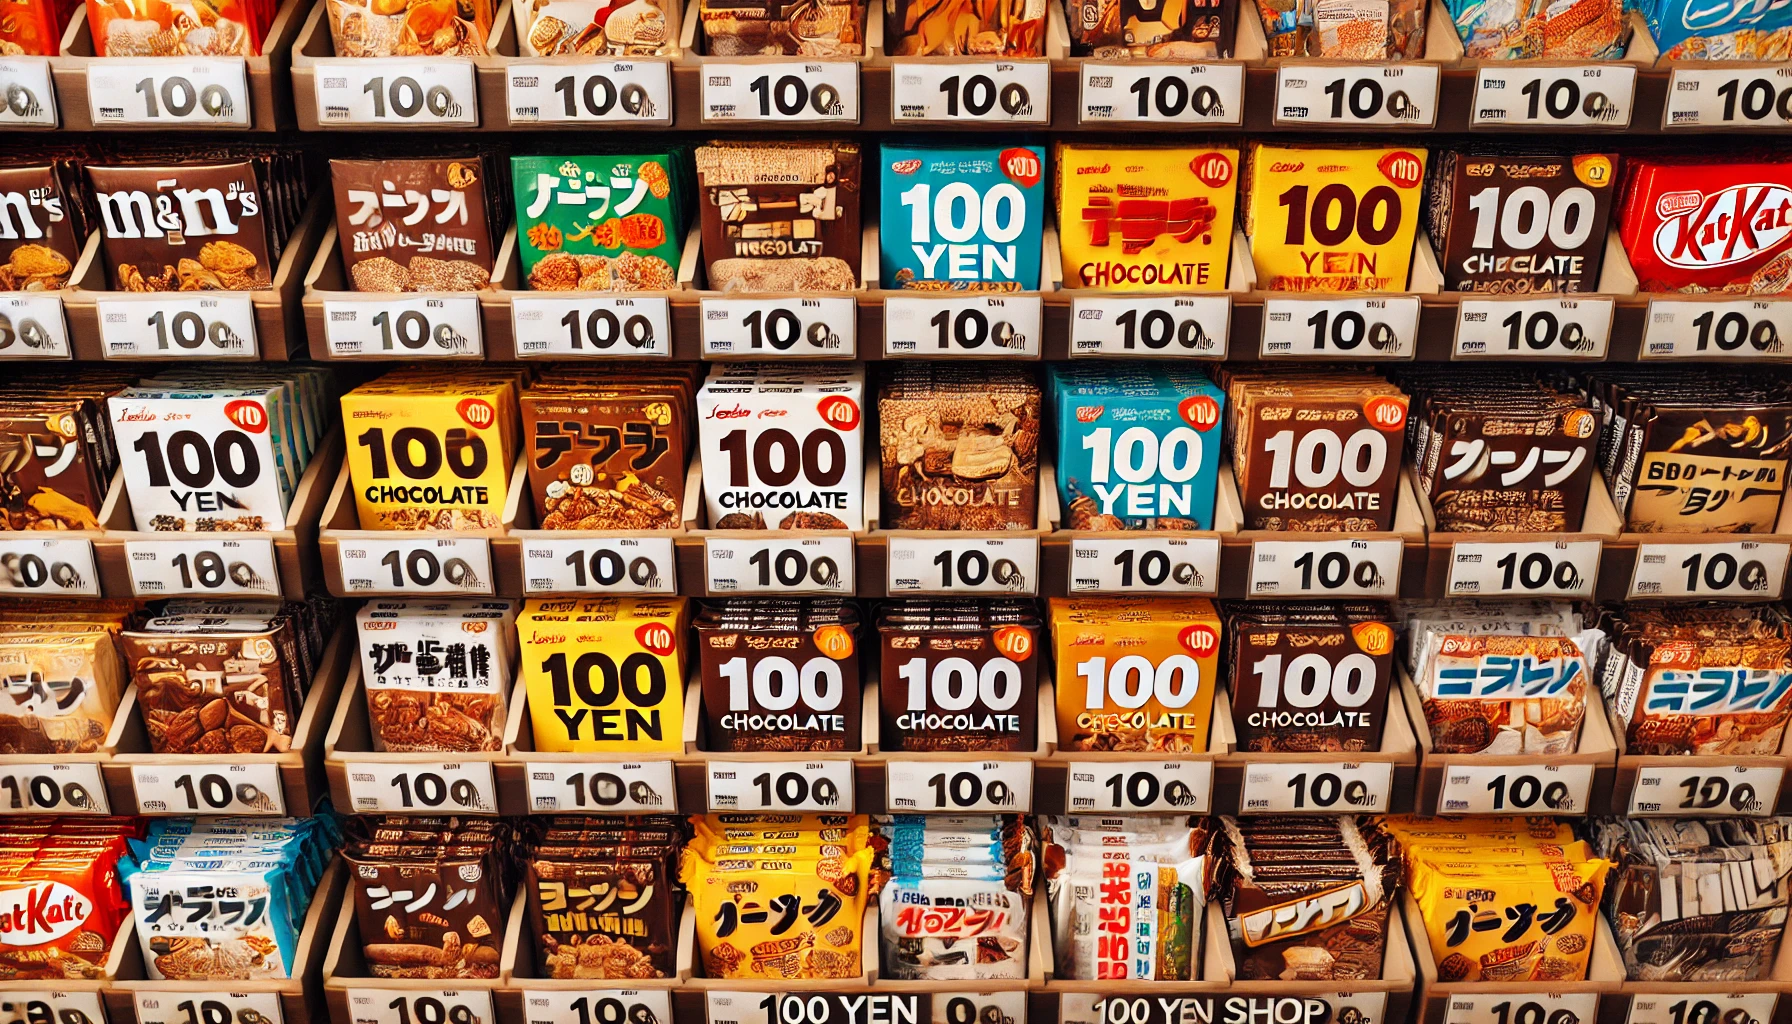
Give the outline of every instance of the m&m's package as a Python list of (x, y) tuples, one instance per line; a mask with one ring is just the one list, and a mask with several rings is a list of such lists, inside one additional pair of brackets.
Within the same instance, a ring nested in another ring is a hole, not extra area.
[(1039, 288), (1045, 199), (1044, 175), (1045, 157), (1043, 147), (957, 144), (912, 145), (886, 144), (882, 147), (880, 244), (882, 288), (939, 291), (1020, 291)]

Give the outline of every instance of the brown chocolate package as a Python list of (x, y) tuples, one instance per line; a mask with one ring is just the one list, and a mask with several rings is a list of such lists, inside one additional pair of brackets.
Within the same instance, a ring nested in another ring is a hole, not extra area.
[(378, 160), (331, 160), (330, 166), (342, 260), (353, 290), (379, 292), (434, 291), (473, 291), (490, 287), (495, 255), (494, 226), (487, 216), (492, 210), (487, 187), (502, 188), (502, 180), (489, 175), (490, 163), (477, 153), (464, 156)]
[(492, 838), (473, 837), (449, 850), (438, 844), (416, 844), (417, 853), (388, 859), (361, 853), (353, 843), (344, 853), (352, 869), (357, 925), (368, 970), (373, 977), (424, 979), (492, 979), (498, 977), (503, 924), (507, 907), (502, 889), (500, 861)]
[(736, 599), (705, 606), (696, 618), (706, 749), (722, 751), (848, 751), (862, 748), (860, 715), (862, 682), (858, 652), (858, 614), (856, 606), (833, 599), (769, 599)]
[(153, 753), (191, 753), (212, 754), (282, 752), (290, 749), (303, 692), (294, 679), (301, 663), (291, 619), (281, 619), (266, 630), (226, 634), (197, 627), (192, 635), (131, 631), (122, 634), (126, 662), (136, 687)]
[[(579, 852), (578, 860), (544, 849), (527, 861), (528, 908), (541, 976), (559, 979), (638, 980), (669, 978), (676, 974), (676, 927), (680, 906), (668, 856), (625, 855), (654, 853), (650, 848), (596, 848), (581, 842), (559, 849), (559, 853)], [(584, 859), (593, 853), (625, 854), (615, 859)]]
[(882, 529), (978, 530), (1028, 530), (1037, 528), (1038, 470), (1041, 392), (1034, 372), (1023, 367), (904, 362), (889, 370), (879, 395), (882, 490)]
[[(117, 462), (104, 409), (104, 397), (118, 390), (123, 378), (104, 374), (89, 381), (17, 380), (12, 388), (0, 387), (0, 530), (100, 529), (98, 517)], [(62, 397), (36, 397), (39, 383), (62, 393)]]
[(916, 602), (891, 603), (879, 613), (881, 726), (879, 745), (886, 749), (925, 752), (974, 751), (1032, 751), (1036, 745), (1038, 652), (1044, 630), (1036, 609), (1016, 602)]
[(0, 291), (33, 291), (54, 290), (66, 287), (74, 265), (78, 261), (85, 235), (80, 197), (70, 194), (69, 181), (72, 176), (61, 173), (63, 165), (47, 162), (28, 166), (0, 166), (0, 260)]
[(1299, 604), (1243, 607), (1233, 613), (1225, 631), (1230, 655), (1228, 673), (1238, 745), (1241, 750), (1272, 752), (1350, 752), (1379, 751), (1393, 676), (1392, 654), (1394, 638), (1388, 609), (1315, 602)]
[(691, 431), (696, 370), (623, 367), (581, 377), (577, 368), (558, 368), (520, 396), (524, 435), (531, 447), (526, 465), (540, 529), (659, 530), (679, 528), (685, 496), (686, 469), (694, 442)]
[(694, 154), (700, 190), (702, 248), (711, 289), (729, 292), (795, 292), (846, 291), (857, 287), (861, 245), (861, 154), (857, 142), (769, 140), (761, 142), (715, 142), (698, 148)]
[(87, 173), (98, 207), (103, 246), (113, 288), (118, 291), (262, 290), (271, 287), (278, 245), (271, 223), (273, 197), (269, 194), (255, 159), (234, 162), (177, 166), (88, 166)]
[(1545, 152), (1484, 147), (1440, 153), (1433, 160), (1426, 188), (1425, 221), (1444, 273), (1444, 290), (1496, 294), (1593, 292), (1597, 286), (1616, 187), (1618, 156), (1608, 153)]
[(859, 56), (864, 54), (867, 6), (863, 0), (823, 0), (801, 4), (789, 4), (779, 0), (703, 0), (699, 9), (708, 54), (715, 56), (759, 56), (780, 54), (810, 58)]

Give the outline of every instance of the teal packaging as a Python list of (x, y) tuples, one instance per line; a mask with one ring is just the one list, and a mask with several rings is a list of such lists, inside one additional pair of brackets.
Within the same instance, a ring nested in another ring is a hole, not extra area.
[(1047, 198), (1044, 147), (952, 144), (912, 145), (886, 143), (881, 147), (880, 256), (883, 289), (990, 291), (1034, 290), (1040, 287), (1042, 232)]
[(1225, 392), (1200, 371), (1155, 365), (1082, 362), (1050, 365), (1051, 398), (1058, 430), (1056, 466), (1063, 528), (1082, 530), (1156, 529), (1212, 529), (1221, 447)]

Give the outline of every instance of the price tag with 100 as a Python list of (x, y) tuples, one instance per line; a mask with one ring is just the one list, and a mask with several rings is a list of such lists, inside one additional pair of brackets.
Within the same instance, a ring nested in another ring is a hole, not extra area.
[(1080, 62), (1080, 123), (1125, 122), (1224, 125), (1242, 123), (1243, 64), (1221, 63), (1178, 64), (1140, 61), (1135, 63)]
[(1474, 126), (1523, 124), (1539, 126), (1624, 128), (1630, 124), (1636, 73), (1635, 67), (1619, 63), (1583, 66), (1532, 66), (1503, 64), (1481, 68), (1476, 78), (1471, 121)]
[(671, 124), (672, 108), (669, 61), (632, 60), (626, 61), (547, 63), (521, 63), (509, 65), (506, 75), (508, 121), (512, 126), (539, 123), (592, 123)]
[(1614, 301), (1603, 297), (1534, 299), (1464, 299), (1460, 304), (1453, 354), (1454, 358), (1551, 358), (1604, 359), (1609, 343)]
[(1322, 595), (1329, 596), (1393, 596), (1398, 589), (1403, 551), (1401, 540), (1286, 541), (1258, 541), (1252, 545), (1249, 593), (1254, 596)]
[(922, 61), (897, 61), (892, 65), (891, 119), (899, 124), (923, 121), (977, 121), (1007, 123), (1044, 123), (1049, 121), (1050, 63), (1041, 61), (984, 61), (969, 63)]
[(1030, 594), (1038, 592), (1039, 542), (1034, 537), (974, 537), (964, 538), (893, 535), (888, 538), (888, 592), (893, 593), (973, 593)]
[(332, 357), (421, 358), (472, 357), (482, 355), (482, 323), (478, 299), (471, 295), (427, 297), (398, 296), (381, 300), (327, 300), (323, 303), (326, 342)]
[(200, 295), (157, 295), (148, 297), (102, 296), (95, 298), (104, 356), (110, 359), (174, 357), (184, 358), (226, 357), (245, 358), (258, 355), (255, 313), (250, 296), (245, 293), (213, 293)]
[(132, 765), (132, 778), (139, 814), (254, 814), (281, 815), (286, 811), (279, 766), (269, 762), (241, 762), (192, 766)]
[(1286, 65), (1278, 68), (1273, 119), (1279, 124), (1337, 124), (1430, 127), (1436, 121), (1439, 69), (1436, 65), (1400, 64), (1392, 65)]
[(57, 763), (27, 764), (9, 764), (0, 769), (0, 814), (110, 814), (109, 797), (97, 762), (70, 761)]
[(851, 536), (834, 536), (791, 539), (705, 538), (705, 559), (708, 590), (713, 593), (757, 593), (852, 594), (854, 590), (854, 550)]
[(61, 297), (52, 293), (18, 293), (0, 293), (0, 360), (19, 359), (66, 359), (72, 356)]
[(1517, 994), (1464, 993), (1449, 995), (1444, 1024), (1593, 1024), (1599, 995), (1591, 992), (1564, 993), (1560, 994), (1537, 992)]
[(1260, 763), (1247, 765), (1240, 800), (1242, 813), (1335, 813), (1380, 812), (1388, 810), (1392, 768), (1389, 762), (1363, 762), (1326, 765), (1305, 763)]
[(86, 538), (46, 538), (27, 533), (15, 533), (8, 535), (0, 534), (0, 590), (45, 594), (98, 596), (100, 591), (92, 543)]
[(348, 764), (345, 771), (354, 813), (384, 812), (413, 813), (455, 812), (489, 814), (497, 812), (497, 804), (491, 763), (483, 761), (428, 763), (368, 761)]
[(887, 805), (890, 812), (938, 811), (1012, 813), (1031, 807), (1033, 767), (1029, 760), (1000, 760), (960, 762), (891, 760), (887, 765)]
[(205, 125), (248, 127), (252, 119), (244, 57), (192, 57), (138, 61), (110, 58), (88, 62), (86, 82), (90, 117), (94, 125), (131, 125), (150, 126)]
[(1592, 777), (1592, 764), (1579, 764), (1526, 766), (1446, 763), (1436, 811), (1441, 814), (1585, 814), (1589, 806), (1589, 794)]
[(1659, 765), (1644, 765), (1638, 769), (1628, 808), (1628, 814), (1669, 816), (1764, 815), (1772, 813), (1783, 779), (1783, 768), (1778, 766), (1731, 765), (1726, 767), (1698, 769)]
[(530, 813), (668, 813), (677, 811), (677, 787), (673, 764), (668, 761), (598, 764), (551, 761), (526, 763), (528, 806)]
[(848, 359), (855, 357), (857, 305), (852, 298), (812, 298), (790, 297), (777, 299), (702, 299), (701, 304), (702, 343), (704, 356), (752, 356), (758, 358), (827, 356)]
[(1070, 329), (1070, 356), (1099, 356), (1224, 358), (1227, 350), (1231, 308), (1229, 295), (1174, 296), (1079, 298), (1072, 301)]
[(1753, 600), (1774, 600), (1780, 596), (1787, 569), (1789, 550), (1788, 544), (1753, 541), (1677, 544), (1640, 544), (1628, 593), (1629, 598), (1675, 597), (1680, 598), (1743, 597)]
[(859, 66), (852, 61), (732, 64), (709, 63), (700, 68), (702, 115), (703, 121), (858, 122), (860, 114)]
[(921, 355), (930, 357), (983, 356), (1006, 358), (1035, 358), (1041, 353), (1043, 316), (1041, 299), (1036, 296), (1001, 297), (985, 296), (961, 297), (930, 297), (892, 296), (885, 301), (885, 356)]
[(1210, 810), (1213, 772), (1213, 763), (1207, 759), (1144, 764), (1128, 762), (1073, 762), (1068, 766), (1066, 804), (1071, 813), (1171, 813), (1202, 814)]
[(1792, 334), (1792, 301), (1776, 299), (1741, 299), (1717, 301), (1686, 301), (1659, 299), (1649, 302), (1639, 356), (1644, 359), (1777, 359), (1786, 357), (1784, 338)]
[[(237, 1021), (254, 1021), (258, 1024), (282, 1024), (281, 995), (273, 992), (244, 993), (240, 992), (138, 991), (133, 994), (138, 1024), (230, 1024)], [(59, 1019), (57, 1024), (71, 1024)]]
[(1272, 299), (1265, 300), (1260, 354), (1262, 358), (1307, 357), (1404, 360), (1414, 358), (1420, 303), (1418, 296), (1389, 296), (1380, 298)]
[(1671, 72), (1663, 118), (1663, 128), (1737, 128), (1758, 129), (1792, 124), (1792, 66), (1780, 64), (1768, 67), (1703, 69), (1695, 68), (1676, 68)]
[(321, 61), (314, 66), (317, 121), (325, 125), (477, 125), (480, 118), (471, 60), (434, 57), (430, 58), (373, 58)]
[(588, 295), (572, 298), (518, 295), (511, 303), (514, 346), (519, 357), (670, 357), (671, 336), (668, 299), (659, 297), (636, 297), (605, 295)]
[(494, 1020), (492, 997), (489, 990), (448, 990), (426, 991), (387, 989), (350, 989), (346, 993), (352, 1020), (357, 1024), (488, 1024)]
[(139, 597), (158, 597), (178, 594), (276, 596), (280, 593), (279, 574), (272, 538), (265, 537), (249, 540), (227, 540), (214, 537), (191, 540), (162, 539), (125, 542), (124, 548), (134, 594)]
[(1451, 550), (1448, 589), (1449, 596), (1527, 596), (1590, 597), (1597, 574), (1601, 543), (1595, 541), (1469, 542), (1455, 544)]
[(710, 760), (708, 767), (708, 802), (710, 811), (849, 811), (854, 805), (853, 765), (850, 760), (835, 759), (818, 761), (756, 762)]
[(1217, 537), (1176, 538), (1140, 535), (1135, 538), (1076, 537), (1071, 540), (1070, 578), (1067, 589), (1072, 593), (1118, 593), (1147, 592), (1216, 594), (1221, 542)]
[(655, 1024), (671, 1021), (670, 994), (664, 990), (631, 991), (617, 990), (593, 992), (534, 990), (525, 989), (521, 994), (526, 1024)]
[(445, 537), (429, 539), (388, 540), (358, 537), (339, 541), (338, 552), (339, 569), (345, 588), (352, 592), (491, 594), (493, 578), (489, 543), (481, 537)]
[(554, 537), (544, 532), (523, 538), (522, 545), (525, 590), (531, 594), (640, 593), (672, 594), (676, 590), (677, 574), (671, 537), (604, 537), (598, 538)]

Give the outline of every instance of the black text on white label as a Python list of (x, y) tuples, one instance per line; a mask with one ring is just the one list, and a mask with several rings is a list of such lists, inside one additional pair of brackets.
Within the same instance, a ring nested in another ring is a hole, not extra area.
[(1783, 339), (1792, 334), (1792, 302), (1773, 299), (1739, 299), (1718, 301), (1657, 299), (1649, 302), (1640, 353), (1643, 359), (1781, 359), (1787, 355)]
[(1484, 66), (1477, 74), (1471, 121), (1475, 125), (1509, 125), (1623, 128), (1630, 123), (1636, 72), (1634, 66), (1615, 63), (1583, 66), (1530, 66), (1503, 64)]
[(1216, 594), (1221, 543), (1217, 537), (1176, 538), (1140, 535), (1124, 538), (1077, 537), (1070, 541), (1070, 578), (1067, 586), (1070, 593), (1125, 593), (1144, 592)]
[(924, 593), (968, 593), (1037, 594), (1039, 579), (1039, 546), (1037, 538), (953, 537), (949, 534), (939, 537), (893, 535), (888, 538), (887, 585), (889, 594)]
[(1213, 762), (1205, 760), (1152, 763), (1110, 762), (1073, 762), (1069, 765), (1066, 803), (1069, 813), (1169, 813), (1200, 814), (1209, 811), (1211, 800)]
[(518, 296), (512, 300), (512, 322), (515, 350), (518, 357), (665, 357), (671, 354), (669, 303), (666, 298), (588, 295), (575, 298), (539, 296)]
[(497, 803), (491, 763), (482, 760), (456, 763), (424, 764), (377, 762), (354, 762), (345, 768), (354, 813), (388, 812), (397, 813), (496, 813)]
[(1756, 129), (1782, 127), (1792, 123), (1792, 66), (1782, 65), (1768, 67), (1705, 69), (1677, 68), (1671, 72), (1663, 120), (1663, 128), (1733, 128)]
[(1710, 1021), (1726, 1024), (1765, 1024), (1773, 1018), (1779, 994), (1771, 992), (1695, 995), (1640, 993), (1633, 997), (1626, 1024), (1705, 1024)]
[(71, 351), (61, 297), (53, 293), (0, 293), (0, 360), (27, 359), (70, 359)]
[(860, 106), (859, 67), (852, 61), (733, 64), (707, 63), (700, 70), (703, 121), (858, 122)]
[(892, 120), (897, 123), (931, 121), (962, 122), (1044, 123), (1049, 120), (1050, 66), (1045, 60), (1031, 61), (994, 61), (947, 63), (926, 61), (896, 62), (891, 69)]
[(1531, 542), (1464, 542), (1452, 547), (1447, 591), (1450, 596), (1523, 596), (1590, 597), (1596, 579), (1600, 547), (1599, 541)]
[(447, 58), (364, 58), (318, 62), (315, 66), (316, 117), (320, 124), (406, 126), (478, 125), (479, 113), (472, 61)]
[(1261, 357), (1309, 357), (1367, 359), (1411, 359), (1415, 352), (1420, 302), (1416, 296), (1394, 296), (1382, 298), (1269, 299), (1264, 303), (1263, 328), (1260, 351)]
[(178, 594), (276, 596), (281, 592), (273, 539), (231, 540), (210, 537), (196, 540), (161, 540), (127, 541), (124, 546), (133, 591), (137, 597), (158, 597)]
[(708, 767), (708, 799), (710, 811), (850, 811), (854, 805), (853, 762), (842, 759), (818, 761), (758, 762), (710, 761)]
[(963, 355), (1008, 358), (1031, 358), (1040, 355), (1042, 340), (1042, 300), (1036, 296), (1008, 297), (979, 296), (947, 298), (894, 296), (885, 301), (885, 355), (890, 356), (914, 355), (932, 357)]
[(357, 537), (340, 541), (338, 549), (339, 563), (344, 589), (354, 593), (434, 593), (489, 594), (493, 592), (490, 547), (484, 538), (440, 538), (401, 540), (374, 540)]
[(1778, 766), (1732, 766), (1700, 768), (1658, 765), (1646, 765), (1638, 769), (1627, 812), (1633, 815), (1685, 816), (1741, 815), (1760, 816), (1772, 813), (1782, 781), (1783, 769)]
[(1385, 811), (1388, 806), (1392, 767), (1388, 761), (1332, 764), (1294, 763), (1267, 763), (1247, 765), (1240, 800), (1241, 811), (1245, 813), (1349, 813)]
[(104, 356), (109, 359), (167, 358), (253, 358), (258, 352), (254, 307), (247, 293), (216, 293), (208, 294), (162, 294), (146, 297), (102, 296), (95, 299)]
[(1033, 764), (1026, 760), (952, 761), (892, 761), (887, 766), (887, 809), (892, 812), (936, 811), (1013, 813), (1031, 807)]
[(91, 120), (96, 127), (108, 125), (249, 127), (251, 115), (245, 60), (239, 56), (128, 61), (111, 58), (88, 63), (87, 91)]
[(705, 538), (705, 556), (708, 591), (713, 594), (781, 592), (787, 593), (849, 595), (854, 592), (854, 550), (851, 536), (790, 538)]
[(522, 542), (525, 591), (531, 594), (640, 593), (672, 594), (677, 589), (673, 542), (670, 537), (618, 538), (555, 537), (545, 533), (528, 536)]
[(1512, 299), (1464, 299), (1460, 304), (1453, 355), (1457, 358), (1552, 358), (1603, 359), (1608, 348), (1614, 304), (1610, 298), (1596, 297)]
[(1173, 296), (1073, 298), (1071, 313), (1070, 356), (1160, 356), (1222, 359), (1226, 355), (1231, 309), (1230, 297), (1225, 295)]
[(1442, 814), (1541, 814), (1580, 815), (1588, 812), (1592, 765), (1584, 764), (1522, 766), (1456, 763), (1443, 765), (1443, 781), (1436, 810)]
[(526, 763), (528, 806), (529, 813), (668, 813), (677, 811), (677, 790), (673, 764), (668, 761), (651, 762), (581, 763), (551, 761)]
[(774, 299), (704, 299), (701, 303), (703, 354), (707, 357), (720, 356), (853, 358), (856, 350), (856, 304), (852, 298), (792, 298)]
[(100, 590), (91, 542), (83, 538), (42, 538), (29, 533), (0, 534), (0, 592), (8, 591), (44, 594), (99, 596)]
[(671, 1024), (670, 995), (666, 990), (550, 991), (524, 989), (522, 996), (526, 1024)]
[(1400, 540), (1337, 540), (1333, 541), (1258, 541), (1252, 545), (1249, 592), (1253, 596), (1393, 596), (1398, 588), (1403, 548)]
[(286, 809), (278, 765), (262, 762), (258, 763), (171, 765), (132, 765), (132, 778), (137, 800), (137, 812), (144, 814), (241, 814), (282, 815)]
[(1740, 598), (1763, 601), (1779, 598), (1787, 570), (1789, 549), (1788, 544), (1753, 541), (1714, 542), (1683, 544), (1644, 543), (1638, 546), (1637, 559), (1628, 594), (1629, 598)]
[(55, 94), (47, 58), (9, 57), (0, 59), (0, 116), (0, 124), (21, 126), (54, 127), (58, 122)]
[[(201, 992), (139, 991), (134, 993), (137, 1024), (230, 1024), (249, 1021), (279, 1024), (283, 1021), (280, 994), (271, 992)], [(59, 1017), (56, 1024), (71, 1024)]]
[(479, 302), (474, 296), (450, 296), (442, 297), (394, 297), (388, 300), (324, 301), (325, 336), (332, 358), (365, 357), (388, 359), (475, 357), (483, 352)]
[(521, 63), (509, 65), (506, 74), (507, 108), (511, 125), (597, 123), (671, 124), (672, 108), (669, 61), (634, 60), (567, 63)]
[(489, 990), (442, 990), (420, 991), (412, 989), (350, 989), (346, 990), (350, 1016), (356, 1024), (491, 1024), (494, 1020), (492, 997)]
[(32, 764), (8, 764), (0, 768), (0, 814), (111, 814), (107, 792), (97, 762), (72, 762)]
[(1415, 64), (1346, 66), (1342, 65), (1287, 65), (1278, 69), (1274, 116), (1276, 123), (1328, 125), (1377, 125), (1411, 127), (1431, 127), (1436, 117), (1439, 70), (1436, 66)]
[(1589, 992), (1565, 993), (1481, 993), (1450, 994), (1444, 1024), (1593, 1024), (1599, 995)]
[(1081, 62), (1079, 121), (1086, 123), (1137, 122), (1143, 123), (1232, 125), (1241, 124), (1244, 71), (1242, 64), (1176, 64), (1152, 62), (1101, 63)]

